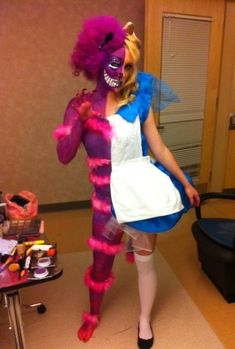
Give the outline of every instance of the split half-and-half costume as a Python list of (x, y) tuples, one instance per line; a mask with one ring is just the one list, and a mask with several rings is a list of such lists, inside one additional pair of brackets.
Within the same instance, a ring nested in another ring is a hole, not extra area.
[(150, 74), (140, 72), (137, 76), (138, 87), (133, 101), (121, 107), (114, 115), (104, 116), (91, 109), (88, 114), (86, 106), (90, 103), (92, 108), (92, 92), (83, 91), (71, 100), (66, 110), (63, 123), (55, 131), (55, 136), (58, 141), (57, 148), (59, 160), (65, 164), (69, 163), (75, 156), (82, 141), (87, 153), (87, 164), (90, 170), (89, 178), (95, 188), (91, 198), (93, 210), (92, 236), (88, 241), (89, 246), (93, 249), (93, 264), (86, 272), (85, 281), (90, 290), (90, 312), (84, 314), (84, 322), (98, 322), (99, 311), (104, 291), (112, 284), (113, 276), (111, 272), (114, 256), (123, 250), (122, 235), (124, 230), (130, 233), (137, 232), (143, 236), (147, 233), (160, 233), (171, 229), (185, 212), (189, 209), (190, 205), (181, 183), (160, 164), (152, 160), (148, 154), (148, 146), (141, 128), (142, 123), (148, 118), (150, 106), (155, 111), (160, 111), (173, 102), (177, 102), (178, 98), (172, 89), (166, 84)]

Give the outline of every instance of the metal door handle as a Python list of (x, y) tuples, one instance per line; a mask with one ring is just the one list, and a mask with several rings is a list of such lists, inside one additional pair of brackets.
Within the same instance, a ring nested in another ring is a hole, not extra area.
[(229, 124), (229, 129), (235, 129), (235, 113), (230, 113), (229, 116), (230, 121)]

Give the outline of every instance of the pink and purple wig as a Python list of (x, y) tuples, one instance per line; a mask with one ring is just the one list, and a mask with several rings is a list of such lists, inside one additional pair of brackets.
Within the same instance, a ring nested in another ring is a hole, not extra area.
[(124, 45), (125, 35), (125, 31), (115, 17), (109, 16), (99, 16), (97, 17), (93, 17), (84, 21), (82, 29), (78, 36), (78, 39), (71, 56), (71, 63), (75, 75), (79, 75), (82, 71), (88, 80), (97, 80), (99, 73), (103, 68), (107, 57), (111, 53)]

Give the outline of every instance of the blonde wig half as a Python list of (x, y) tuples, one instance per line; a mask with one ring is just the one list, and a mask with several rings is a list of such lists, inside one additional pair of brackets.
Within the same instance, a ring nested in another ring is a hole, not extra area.
[(139, 59), (140, 55), (141, 42), (135, 34), (134, 31), (134, 26), (132, 22), (128, 22), (124, 27), (124, 29), (126, 32), (125, 42), (124, 44), (126, 49), (128, 50), (133, 61), (133, 68), (132, 73), (127, 81), (120, 91), (121, 101), (119, 105), (119, 107), (128, 103), (134, 100), (135, 97), (134, 94), (136, 91), (138, 86), (137, 85), (136, 79), (137, 71), (137, 63)]

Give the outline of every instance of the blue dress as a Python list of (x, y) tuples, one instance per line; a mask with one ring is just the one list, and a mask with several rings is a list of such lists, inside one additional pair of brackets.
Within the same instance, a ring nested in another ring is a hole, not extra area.
[[(155, 111), (160, 111), (167, 107), (171, 102), (178, 102), (178, 98), (172, 89), (166, 84), (152, 75), (147, 73), (140, 72), (137, 77), (138, 87), (134, 101), (120, 108), (115, 115), (109, 116), (108, 119), (118, 137), (112, 141), (112, 163), (111, 190), (113, 206), (113, 212), (119, 222), (137, 230), (148, 233), (159, 233), (167, 231), (173, 227), (181, 217), (191, 206), (181, 183), (160, 164), (155, 161), (149, 160), (148, 153), (148, 145), (144, 136), (141, 130), (141, 124), (147, 119), (150, 107)], [(148, 202), (145, 208), (146, 197), (145, 190), (151, 194), (148, 201), (152, 201), (152, 208), (150, 202), (150, 211), (148, 215)], [(123, 135), (128, 127), (130, 130), (125, 139)], [(139, 147), (142, 148), (138, 150), (138, 143), (136, 146), (136, 138), (140, 137)], [(137, 212), (137, 219), (131, 220), (131, 217), (135, 217), (134, 212)], [(165, 199), (164, 192), (168, 190), (168, 195)], [(154, 184), (154, 172), (156, 172), (156, 180)], [(137, 211), (134, 204), (138, 200), (137, 207)], [(190, 183), (192, 179), (186, 175)], [(141, 178), (141, 173), (146, 178)], [(130, 211), (133, 205), (133, 213)], [(140, 198), (143, 193), (143, 200)], [(124, 203), (129, 199), (128, 204)], [(146, 167), (146, 171), (141, 170)], [(135, 159), (138, 159), (137, 165)]]

